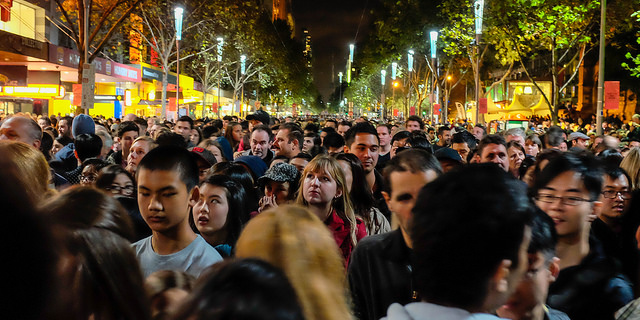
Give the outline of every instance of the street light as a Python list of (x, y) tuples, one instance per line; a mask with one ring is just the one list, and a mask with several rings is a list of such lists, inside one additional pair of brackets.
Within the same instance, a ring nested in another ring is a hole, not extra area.
[(380, 115), (380, 120), (382, 120), (384, 119), (383, 114), (384, 116), (384, 98), (385, 100), (384, 92), (386, 77), (386, 70), (382, 69), (384, 70), (381, 70), (381, 83), (382, 87), (381, 94), (381, 98), (380, 111), (379, 109)]
[(222, 60), (222, 56), (224, 39), (222, 37), (218, 37), (217, 39), (218, 43), (217, 48), (217, 53), (218, 75), (218, 82), (217, 97), (218, 95), (217, 104), (218, 102), (217, 114), (218, 118), (220, 118), (220, 114), (221, 104), (220, 95), (221, 77), (222, 73), (220, 67), (220, 63)]
[(437, 58), (436, 60), (437, 54), (437, 45), (438, 31), (430, 31), (430, 43), (432, 66), (433, 70), (432, 71), (433, 75), (432, 80), (432, 94), (430, 99), (431, 105), (430, 120), (433, 125), (434, 107), (434, 103), (435, 103), (434, 99), (436, 91), (437, 73), (436, 75), (437, 69), (436, 64)]
[(394, 62), (392, 64), (392, 80), (396, 80), (397, 70), (397, 64), (398, 63)]
[(341, 72), (338, 73), (339, 81), (339, 101), (342, 102), (342, 81), (343, 73)]
[(484, 0), (476, 0), (474, 4), (475, 18), (475, 29), (476, 35), (475, 39), (476, 57), (475, 83), (475, 95), (476, 113), (475, 111), (476, 119), (476, 123), (480, 123), (479, 116), (480, 85), (479, 65), (480, 61), (479, 52), (479, 43), (482, 32), (483, 13), (484, 5)]
[(349, 52), (349, 57), (347, 65), (348, 65), (347, 70), (347, 83), (350, 84), (351, 80), (351, 73), (352, 65), (354, 57), (354, 48), (355, 48), (354, 44), (350, 44), (349, 46), (350, 54)]
[[(412, 78), (411, 77), (413, 69), (413, 60), (414, 50), (408, 50), (407, 59), (408, 57), (408, 100), (407, 100), (409, 108), (411, 107), (411, 82)], [(418, 112), (419, 114), (419, 109)]]
[(183, 8), (177, 6), (174, 10), (176, 35), (176, 57), (177, 55), (176, 68), (177, 73), (176, 82), (176, 105), (178, 116), (179, 114), (180, 107), (179, 100), (179, 90), (180, 92), (179, 81), (179, 41), (181, 40), (182, 30)]
[[(244, 77), (246, 69), (246, 55), (242, 55), (240, 56), (241, 68), (241, 73), (242, 77)], [(244, 105), (243, 107), (244, 101), (244, 78), (242, 83), (241, 90), (241, 101), (240, 106), (241, 104), (240, 113), (240, 114), (242, 117)]]

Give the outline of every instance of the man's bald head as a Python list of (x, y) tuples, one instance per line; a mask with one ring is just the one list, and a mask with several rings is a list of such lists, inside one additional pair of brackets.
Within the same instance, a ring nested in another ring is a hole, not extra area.
[(2, 125), (0, 127), (0, 140), (13, 140), (23, 142), (33, 146), (37, 149), (39, 149), (41, 142), (43, 132), (37, 122), (30, 118), (17, 116), (14, 116), (3, 121)]

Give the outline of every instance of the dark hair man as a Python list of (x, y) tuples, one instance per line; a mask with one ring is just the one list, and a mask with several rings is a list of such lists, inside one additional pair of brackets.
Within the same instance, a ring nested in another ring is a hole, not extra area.
[(123, 121), (118, 126), (117, 136), (120, 142), (121, 146), (121, 151), (112, 153), (107, 159), (107, 163), (108, 162), (121, 165), (124, 169), (126, 167), (127, 161), (131, 146), (136, 138), (138, 138), (139, 128), (135, 122), (131, 121)]
[(288, 123), (281, 124), (272, 146), (275, 152), (275, 156), (281, 155), (286, 157), (290, 159), (299, 153), (300, 153), (304, 142), (304, 137), (302, 129), (296, 124), (291, 122), (286, 122)]
[(452, 140), (452, 144), (451, 148), (456, 151), (457, 151), (460, 156), (463, 163), (468, 163), (468, 157), (471, 151), (476, 148), (477, 142), (475, 138), (472, 134), (467, 131), (462, 131), (453, 135)]
[(633, 295), (630, 285), (618, 271), (615, 262), (603, 253), (600, 242), (589, 236), (591, 216), (594, 216), (602, 205), (600, 199), (602, 187), (602, 172), (593, 158), (585, 154), (579, 155), (565, 153), (555, 158), (551, 159), (538, 176), (531, 191), (537, 205), (554, 220), (555, 226), (559, 241), (555, 249), (559, 258), (560, 272), (556, 281), (549, 287), (549, 296), (547, 301), (550, 306), (566, 313), (574, 320), (591, 319), (613, 319), (614, 312), (633, 299)]
[(403, 307), (397, 303), (389, 307), (387, 319), (500, 319), (489, 314), (505, 302), (527, 269), (527, 250), (531, 236), (530, 223), (532, 207), (527, 197), (525, 186), (494, 165), (469, 165), (446, 174), (425, 186), (420, 192), (414, 207), (410, 234), (413, 245), (413, 286), (421, 296), (422, 302), (411, 303)]
[(100, 155), (102, 147), (102, 139), (98, 135), (89, 133), (77, 135), (74, 142), (74, 154), (77, 161), (77, 167), (70, 171), (60, 174), (72, 184), (80, 184), (80, 177), (83, 168), (82, 164), (86, 159), (98, 157)]
[(479, 141), (487, 135), (486, 128), (481, 124), (476, 124), (473, 129), (473, 134), (477, 141), (478, 140)]
[[(178, 134), (180, 134), (184, 138), (186, 142), (190, 143), (190, 137), (191, 131), (193, 128), (193, 119), (192, 119), (188, 116), (181, 116), (176, 122), (175, 126), (173, 127), (173, 131)], [(192, 148), (192, 145), (188, 146)]]
[(556, 126), (551, 126), (545, 134), (544, 136), (545, 144), (545, 148), (549, 148), (560, 149), (561, 145), (566, 139), (566, 134), (560, 127)]
[(57, 128), (60, 135), (66, 136), (73, 139), (71, 129), (73, 121), (73, 118), (69, 116), (63, 116), (58, 123), (58, 127)]
[(508, 155), (506, 147), (506, 143), (503, 137), (499, 135), (492, 134), (484, 137), (480, 142), (478, 146), (478, 150), (479, 160), (480, 163), (494, 163), (498, 165), (508, 172), (509, 168), (509, 162)]
[(344, 151), (345, 142), (343, 136), (335, 132), (329, 132), (325, 137), (322, 144), (323, 147), (326, 148), (329, 155), (334, 155), (340, 153)]
[(410, 132), (418, 130), (421, 131), (425, 130), (424, 129), (424, 123), (420, 117), (415, 115), (414, 115), (407, 117), (406, 124), (406, 130)]
[(451, 128), (450, 128), (446, 126), (443, 126), (438, 128), (437, 132), (437, 136), (438, 140), (433, 146), (434, 151), (436, 151), (441, 148), (447, 147), (451, 145), (451, 139), (452, 137), (451, 132)]
[(392, 137), (391, 132), (389, 125), (385, 124), (378, 124), (376, 128), (378, 136), (380, 142), (380, 146), (378, 162), (375, 169), (382, 170), (386, 164), (390, 160), (391, 142)]
[(426, 151), (418, 149), (410, 149), (400, 153), (389, 161), (384, 171), (384, 175), (387, 182), (383, 195), (390, 210), (396, 214), (400, 227), (394, 231), (367, 237), (360, 241), (352, 253), (348, 270), (348, 278), (357, 317), (362, 320), (379, 319), (386, 314), (387, 307), (393, 303), (405, 304), (417, 300), (412, 286), (411, 263), (410, 257), (412, 244), (409, 234), (409, 225), (412, 215), (413, 205), (421, 188), (442, 174), (442, 170), (436, 159)]
[(273, 135), (271, 129), (266, 125), (260, 124), (253, 127), (250, 138), (250, 149), (242, 152), (236, 152), (237, 156), (234, 156), (234, 158), (241, 156), (252, 155), (260, 157), (265, 163), (269, 168), (272, 158), (273, 160), (273, 151), (272, 153), (271, 148), (273, 141)]
[(352, 126), (351, 122), (344, 120), (345, 121), (341, 121), (337, 127), (336, 132), (340, 134), (344, 137), (346, 132), (352, 127)]

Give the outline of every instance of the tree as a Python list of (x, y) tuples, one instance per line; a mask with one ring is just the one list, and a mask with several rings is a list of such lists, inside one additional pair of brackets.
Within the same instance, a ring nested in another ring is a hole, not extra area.
[[(66, 27), (63, 31), (75, 44), (80, 56), (78, 67), (78, 83), (81, 83), (84, 63), (91, 63), (104, 47), (121, 25), (138, 6), (143, 0), (55, 0), (59, 10), (62, 15), (62, 20)], [(85, 17), (89, 17), (90, 24), (85, 29)], [(85, 44), (85, 36), (89, 38)], [(87, 61), (85, 61), (85, 52), (87, 56)]]
[[(624, 68), (630, 72), (632, 76), (640, 78), (640, 53), (634, 55), (630, 52), (627, 52), (625, 56), (632, 63), (624, 62), (620, 65)], [(630, 16), (636, 18), (636, 22), (640, 22), (640, 11), (636, 11)], [(640, 36), (636, 40), (637, 44), (640, 44)], [(637, 49), (633, 51), (637, 51)]]

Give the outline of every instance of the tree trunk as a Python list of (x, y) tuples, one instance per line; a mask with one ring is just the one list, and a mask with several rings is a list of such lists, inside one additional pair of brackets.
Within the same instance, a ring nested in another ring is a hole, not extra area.
[(558, 125), (558, 117), (559, 107), (558, 102), (559, 98), (558, 85), (557, 63), (556, 48), (555, 38), (553, 38), (551, 46), (552, 62), (551, 66), (552, 78), (552, 121), (553, 125)]

